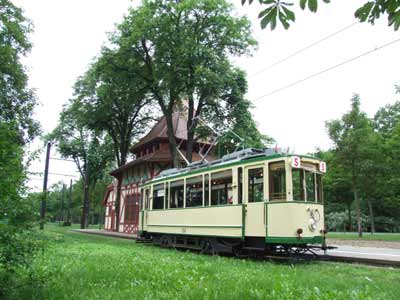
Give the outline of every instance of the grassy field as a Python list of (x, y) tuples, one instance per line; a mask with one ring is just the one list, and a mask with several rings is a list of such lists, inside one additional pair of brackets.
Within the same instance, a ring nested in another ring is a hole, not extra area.
[(367, 232), (363, 234), (362, 238), (361, 239), (359, 238), (357, 233), (353, 232), (346, 233), (340, 232), (329, 232), (327, 236), (328, 238), (339, 239), (358, 240), (362, 240), (387, 241), (400, 242), (400, 233), (376, 233), (372, 234)]
[(68, 232), (66, 228), (48, 227), (48, 231), (59, 233), (57, 241), (53, 242), (46, 250), (35, 257), (33, 279), (43, 284), (37, 285), (22, 283), (19, 288), (14, 290), (13, 299), (115, 299), (280, 299), (284, 300), (300, 299), (400, 299), (400, 270), (317, 262), (291, 265), (231, 258), (206, 256), (195, 253), (160, 248), (152, 245), (135, 243), (134, 241)]

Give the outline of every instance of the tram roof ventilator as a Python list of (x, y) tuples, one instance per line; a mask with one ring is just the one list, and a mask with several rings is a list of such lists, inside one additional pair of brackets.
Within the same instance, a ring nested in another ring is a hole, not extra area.
[(207, 167), (217, 165), (222, 165), (228, 162), (244, 160), (261, 156), (270, 156), (280, 154), (282, 154), (275, 149), (269, 148), (262, 149), (250, 148), (240, 150), (223, 156), (219, 159), (209, 162), (203, 160), (194, 162), (190, 164), (184, 168), (173, 168), (162, 171), (159, 175), (154, 178), (160, 178), (187, 172), (198, 169), (203, 167)]

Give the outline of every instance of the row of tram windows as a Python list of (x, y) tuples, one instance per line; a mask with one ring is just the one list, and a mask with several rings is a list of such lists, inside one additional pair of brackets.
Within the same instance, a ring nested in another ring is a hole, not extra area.
[[(152, 200), (152, 209), (160, 209), (225, 205), (230, 205), (234, 203), (233, 169), (223, 170), (208, 174), (204, 174), (177, 180), (153, 185)], [(264, 166), (246, 168), (247, 176), (244, 178), (244, 167), (238, 167), (236, 174), (237, 191), (235, 203), (239, 204), (243, 203), (244, 189), (247, 189), (247, 199), (249, 203), (254, 202), (261, 202), (265, 200), (264, 177)], [(293, 200), (300, 200), (314, 202), (322, 202), (322, 188), (321, 175), (301, 169), (293, 169), (292, 177), (293, 179)], [(269, 178), (269, 201), (286, 201), (286, 178), (285, 163), (283, 162), (270, 163), (268, 166)], [(146, 209), (149, 209), (150, 203), (149, 198), (150, 194), (149, 187), (145, 191), (145, 203)], [(247, 184), (243, 185), (246, 177)]]

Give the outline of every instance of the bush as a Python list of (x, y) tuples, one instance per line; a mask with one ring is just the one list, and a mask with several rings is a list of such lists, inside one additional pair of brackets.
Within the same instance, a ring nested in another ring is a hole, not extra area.
[(0, 295), (7, 295), (15, 286), (19, 279), (18, 276), (19, 269), (24, 269), (29, 271), (29, 267), (34, 255), (38, 250), (43, 249), (46, 242), (46, 240), (42, 234), (32, 229), (23, 229), (5, 224), (0, 224)]

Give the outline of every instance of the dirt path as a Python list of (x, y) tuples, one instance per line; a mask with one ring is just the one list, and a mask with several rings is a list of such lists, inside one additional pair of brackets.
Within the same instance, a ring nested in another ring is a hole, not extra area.
[(343, 245), (361, 247), (366, 247), (385, 248), (400, 249), (400, 242), (382, 241), (357, 240), (337, 239), (331, 239), (327, 238), (327, 244), (330, 245)]

